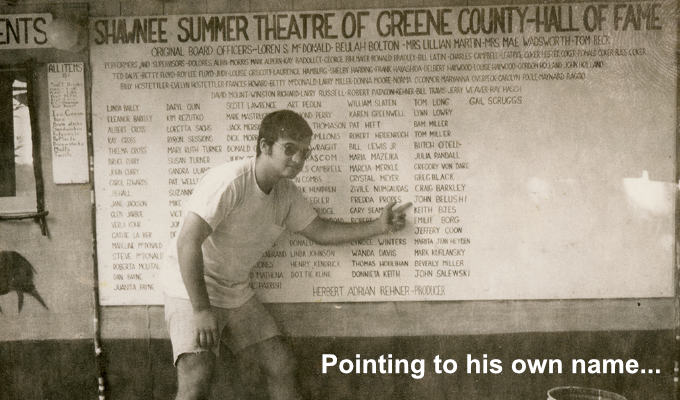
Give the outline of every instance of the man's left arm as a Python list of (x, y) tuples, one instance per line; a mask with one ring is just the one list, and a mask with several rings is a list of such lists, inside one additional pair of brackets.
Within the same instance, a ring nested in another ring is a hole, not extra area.
[(371, 221), (354, 223), (350, 223), (327, 220), (317, 216), (309, 225), (298, 233), (318, 244), (336, 244), (366, 239), (378, 235), (401, 230), (405, 225), (405, 211), (413, 204), (409, 202), (396, 207), (394, 202), (390, 202), (382, 211), (378, 219)]

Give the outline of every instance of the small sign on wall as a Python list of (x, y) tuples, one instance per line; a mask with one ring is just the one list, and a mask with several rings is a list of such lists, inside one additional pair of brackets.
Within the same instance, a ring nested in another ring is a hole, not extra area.
[(48, 63), (48, 79), (50, 122), (52, 145), (53, 178), (56, 184), (85, 183), (89, 182), (85, 104), (84, 77), (84, 65), (81, 61), (74, 63)]
[(49, 43), (48, 36), (48, 27), (52, 21), (52, 15), (48, 13), (40, 13), (38, 14), (20, 14), (4, 15), (0, 27), (0, 50), (9, 49), (24, 49), (45, 48), (54, 47)]

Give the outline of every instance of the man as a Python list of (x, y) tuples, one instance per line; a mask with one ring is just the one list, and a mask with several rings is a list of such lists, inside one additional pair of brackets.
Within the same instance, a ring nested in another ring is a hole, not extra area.
[(175, 245), (171, 244), (164, 273), (164, 284), (166, 296), (165, 312), (178, 374), (178, 399), (200, 399), (208, 396), (223, 329), (227, 344), (235, 354), (247, 350), (256, 356), (266, 376), (270, 399), (298, 399), (293, 376), (293, 358), (272, 318), (256, 298), (249, 284), (249, 276), (251, 268), (285, 229), (298, 233), (317, 243), (332, 244), (359, 240), (404, 228), (405, 210), (411, 203), (393, 209), (394, 203), (387, 204), (377, 220), (360, 223), (341, 223), (320, 218), (291, 180), (301, 171), (310, 153), (312, 130), (302, 117), (288, 109), (267, 114), (260, 127), (255, 158), (232, 162), (213, 168), (205, 174), (184, 206), (184, 216)]

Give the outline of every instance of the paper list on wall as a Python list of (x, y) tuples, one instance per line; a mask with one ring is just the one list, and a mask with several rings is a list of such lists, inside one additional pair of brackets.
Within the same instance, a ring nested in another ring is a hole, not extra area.
[(52, 141), (52, 153), (53, 175), (55, 183), (59, 184), (78, 183), (89, 183), (89, 172), (87, 142), (87, 131), (85, 107), (84, 69), (84, 63), (50, 63), (47, 67), (50, 122), (50, 129)]

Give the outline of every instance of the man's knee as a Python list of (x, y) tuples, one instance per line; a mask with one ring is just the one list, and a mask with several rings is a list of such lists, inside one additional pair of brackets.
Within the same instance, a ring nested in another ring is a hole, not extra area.
[(259, 358), (261, 361), (261, 366), (264, 374), (269, 377), (289, 377), (293, 375), (295, 370), (295, 360), (289, 347), (279, 336), (260, 343), (259, 354)]
[(189, 353), (181, 354), (177, 362), (178, 386), (177, 399), (200, 399), (207, 398), (210, 392), (215, 365), (215, 356), (212, 352)]

